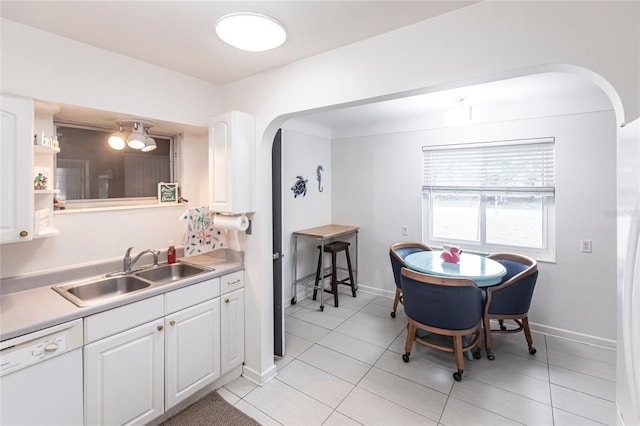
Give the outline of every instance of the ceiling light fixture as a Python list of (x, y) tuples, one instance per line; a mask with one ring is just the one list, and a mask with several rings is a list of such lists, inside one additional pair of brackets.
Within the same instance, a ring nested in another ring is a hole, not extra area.
[(135, 122), (133, 129), (127, 140), (127, 144), (130, 148), (135, 149), (142, 149), (145, 145), (146, 137), (144, 133), (144, 127), (139, 123)]
[(215, 30), (217, 35), (221, 40), (230, 45), (239, 49), (252, 52), (259, 52), (269, 50), (278, 47), (284, 43), (287, 37), (286, 31), (283, 25), (276, 20), (268, 16), (262, 14), (250, 12), (239, 12), (225, 15), (217, 20), (215, 24)]
[(466, 97), (462, 96), (455, 99), (460, 104), (456, 107), (444, 111), (444, 120), (445, 126), (458, 126), (471, 124), (477, 122), (478, 117), (478, 112), (477, 107), (470, 106), (465, 106)]
[(148, 135), (148, 131), (154, 124), (153, 122), (136, 118), (116, 118), (116, 123), (120, 128), (120, 132), (111, 135), (108, 142), (110, 146), (114, 149), (120, 150), (124, 148), (125, 135), (121, 132), (123, 127), (133, 127), (126, 140), (127, 144), (130, 148), (140, 150), (147, 152), (156, 149), (156, 145), (155, 140)]
[(108, 140), (108, 143), (111, 148), (116, 150), (120, 150), (124, 149), (125, 146), (124, 135), (122, 132), (122, 127), (120, 127), (119, 131), (111, 135)]
[(144, 147), (140, 148), (142, 152), (147, 152), (155, 150), (157, 147), (155, 140), (151, 137), (147, 136)]

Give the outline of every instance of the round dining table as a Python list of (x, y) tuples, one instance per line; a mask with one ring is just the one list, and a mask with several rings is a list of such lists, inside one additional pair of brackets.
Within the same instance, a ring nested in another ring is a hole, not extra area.
[(423, 251), (410, 254), (404, 260), (406, 267), (413, 270), (427, 274), (453, 278), (463, 278), (473, 280), (478, 287), (486, 287), (498, 284), (502, 281), (502, 277), (506, 274), (506, 270), (504, 266), (496, 261), (483, 256), (464, 252), (460, 254), (460, 259), (458, 263), (445, 262), (441, 257), (442, 251)]

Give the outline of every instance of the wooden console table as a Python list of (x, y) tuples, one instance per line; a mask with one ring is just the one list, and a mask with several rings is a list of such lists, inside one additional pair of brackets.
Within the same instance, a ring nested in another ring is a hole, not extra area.
[[(297, 243), (300, 236), (318, 240), (320, 245), (320, 253), (324, 254), (324, 248), (325, 243), (338, 237), (353, 235), (355, 236), (355, 264), (354, 277), (356, 289), (357, 289), (358, 253), (358, 235), (359, 227), (356, 226), (332, 224), (293, 232), (294, 243), (293, 274), (293, 296), (291, 302), (292, 305), (297, 302), (297, 286), (298, 282), (297, 273)], [(324, 294), (324, 255), (321, 255), (321, 265), (320, 298), (320, 311), (324, 310), (323, 298)]]

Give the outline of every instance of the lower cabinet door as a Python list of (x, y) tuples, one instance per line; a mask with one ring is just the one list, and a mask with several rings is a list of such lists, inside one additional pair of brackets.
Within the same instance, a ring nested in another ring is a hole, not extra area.
[(175, 313), (165, 318), (165, 325), (166, 333), (165, 340), (166, 408), (168, 409), (220, 377), (220, 299), (216, 298)]
[(85, 425), (102, 425), (145, 424), (164, 412), (164, 323), (162, 319), (153, 321), (84, 346), (85, 398)]
[(221, 296), (221, 374), (223, 375), (235, 367), (242, 364), (244, 360), (244, 289), (239, 289)]

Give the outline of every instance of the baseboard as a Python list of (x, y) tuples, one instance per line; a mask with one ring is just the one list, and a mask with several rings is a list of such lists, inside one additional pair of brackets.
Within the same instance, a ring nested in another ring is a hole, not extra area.
[[(391, 291), (368, 286), (362, 284), (358, 284), (357, 290), (372, 294), (389, 298), (392, 302), (395, 297), (395, 290)], [(312, 296), (313, 290), (311, 287), (307, 287), (299, 284), (297, 291), (296, 298), (297, 302), (304, 300), (304, 299)], [(291, 306), (291, 299), (283, 300), (283, 310)], [(340, 291), (344, 291), (345, 294), (350, 293), (350, 288), (347, 286), (341, 286)]]
[(582, 343), (588, 344), (605, 348), (605, 349), (616, 350), (617, 344), (615, 340), (606, 339), (591, 335), (580, 333), (558, 328), (530, 322), (530, 327), (533, 332), (536, 332), (550, 336), (571, 340)]
[(374, 294), (378, 296), (381, 296), (386, 297), (392, 300), (395, 298), (395, 289), (392, 291), (377, 288), (361, 284), (359, 284), (358, 287), (358, 291), (362, 291), (368, 293)]
[[(616, 350), (617, 345), (615, 340), (606, 339), (591, 335), (576, 332), (564, 329), (544, 325), (536, 323), (530, 321), (530, 327), (532, 331), (554, 337), (571, 340), (582, 343), (601, 347), (612, 350)], [(380, 296), (386, 297), (393, 300), (395, 296), (395, 289), (391, 291), (365, 285), (358, 283), (358, 291), (374, 294)], [(297, 300), (300, 301), (312, 294), (312, 290), (309, 288), (302, 287), (298, 289)], [(291, 306), (290, 300), (287, 300), (282, 302), (285, 308)]]
[(261, 373), (245, 365), (243, 367), (242, 376), (254, 383), (260, 386), (264, 385), (270, 380), (276, 376), (277, 372), (277, 368), (274, 363), (268, 369)]

